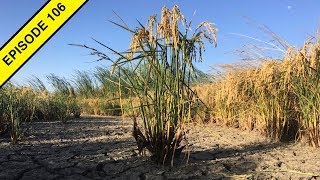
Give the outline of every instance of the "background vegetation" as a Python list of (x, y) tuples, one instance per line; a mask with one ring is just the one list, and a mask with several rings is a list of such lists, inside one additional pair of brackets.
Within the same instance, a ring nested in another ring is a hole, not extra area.
[[(297, 140), (305, 139), (313, 146), (318, 147), (320, 139), (319, 135), (320, 107), (319, 85), (320, 63), (320, 47), (318, 39), (309, 39), (301, 49), (289, 48), (284, 58), (261, 61), (254, 66), (240, 65), (233, 65), (224, 66), (224, 70), (217, 75), (209, 77), (203, 74), (201, 82), (193, 81), (191, 87), (205, 104), (198, 112), (194, 114), (192, 120), (198, 122), (204, 122), (209, 120), (229, 126), (237, 127), (248, 130), (257, 129), (263, 134), (273, 139), (282, 141)], [(132, 95), (126, 87), (116, 85), (117, 77), (111, 73), (111, 69), (106, 67), (99, 67), (93, 72), (75, 72), (74, 79), (68, 80), (51, 74), (47, 76), (48, 82), (54, 87), (52, 92), (47, 89), (42, 81), (35, 77), (29, 81), (29, 86), (20, 86), (9, 83), (0, 90), (0, 133), (9, 128), (13, 130), (11, 135), (14, 141), (19, 138), (21, 132), (20, 123), (36, 120), (59, 120), (64, 121), (71, 116), (79, 117), (81, 113), (99, 115), (127, 115), (138, 114), (131, 109), (132, 105), (138, 106), (140, 99), (128, 98)], [(124, 97), (120, 102), (120, 93)]]
[[(142, 143), (139, 148), (147, 148), (154, 156), (158, 162), (165, 162), (173, 158), (184, 135), (183, 129), (186, 122), (207, 123), (211, 122), (247, 130), (258, 130), (264, 135), (276, 141), (306, 141), (315, 147), (320, 147), (320, 43), (319, 38), (309, 38), (301, 48), (287, 47), (285, 55), (281, 59), (263, 58), (252, 59), (253, 64), (244, 63), (223, 65), (218, 73), (208, 75), (196, 69), (192, 64), (201, 56), (196, 57), (203, 47), (202, 37), (207, 38), (203, 30), (190, 36), (187, 29), (182, 33), (176, 28), (178, 20), (184, 20), (176, 6), (173, 9), (163, 9), (161, 22), (157, 25), (162, 28), (158, 33), (154, 28), (156, 23), (155, 16), (150, 18), (145, 28), (141, 23), (139, 29), (133, 30), (120, 26), (133, 33), (130, 51), (120, 53), (111, 49), (98, 41), (96, 42), (117, 54), (121, 57), (114, 62), (112, 67), (97, 67), (93, 72), (76, 71), (70, 80), (50, 73), (46, 78), (48, 82), (52, 87), (50, 91), (39, 78), (34, 77), (24, 86), (7, 83), (0, 91), (0, 135), (10, 135), (12, 142), (16, 144), (23, 135), (22, 123), (37, 121), (57, 121), (66, 122), (71, 118), (79, 118), (81, 113), (86, 114), (113, 116), (126, 116), (133, 117), (135, 124), (137, 142), (142, 137)], [(109, 60), (106, 55), (92, 48), (80, 45), (91, 50), (93, 55), (99, 56), (101, 60)], [(210, 30), (210, 24), (200, 24), (199, 28), (205, 28), (206, 32), (215, 33), (214, 28)], [(136, 122), (139, 117), (143, 119), (144, 130), (140, 131)], [(215, 42), (214, 38), (209, 40)]]

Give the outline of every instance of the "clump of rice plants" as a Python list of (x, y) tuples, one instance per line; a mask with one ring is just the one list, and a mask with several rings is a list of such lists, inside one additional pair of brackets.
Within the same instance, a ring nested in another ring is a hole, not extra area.
[(216, 76), (214, 81), (208, 88), (206, 95), (203, 99), (212, 109), (212, 115), (215, 121), (230, 126), (234, 126), (246, 129), (257, 129), (267, 136), (273, 139), (283, 141), (290, 141), (300, 139), (306, 139), (313, 147), (319, 147), (320, 139), (320, 123), (319, 119), (320, 115), (319, 111), (320, 105), (319, 87), (320, 61), (320, 46), (319, 41), (310, 39), (306, 41), (305, 45), (301, 48), (297, 49), (289, 47), (283, 59), (278, 59), (266, 60), (254, 66), (249, 66), (245, 64), (225, 65), (221, 67), (225, 70), (220, 75)]
[[(196, 69), (194, 63), (202, 60), (201, 56), (204, 46), (204, 39), (208, 39), (210, 43), (216, 44), (216, 33), (217, 29), (212, 26), (212, 23), (204, 22), (197, 27), (193, 33), (189, 31), (191, 22), (188, 25), (178, 6), (174, 6), (171, 10), (165, 7), (162, 10), (160, 23), (155, 16), (150, 16), (146, 27), (139, 22), (140, 26), (134, 30), (129, 29), (126, 25), (121, 25), (114, 23), (132, 33), (132, 40), (128, 51), (120, 53), (97, 41), (96, 42), (110, 50), (120, 57), (112, 62), (113, 71), (118, 79), (117, 83), (119, 87), (125, 88), (129, 90), (129, 99), (135, 100), (136, 97), (139, 103), (138, 107), (131, 106), (132, 109), (138, 108), (139, 114), (143, 123), (143, 131), (138, 126), (139, 122), (137, 117), (133, 117), (134, 123), (133, 135), (137, 142), (140, 152), (146, 148), (152, 155), (152, 159), (159, 163), (166, 164), (171, 162), (172, 166), (174, 157), (178, 156), (186, 145), (181, 144), (185, 138), (185, 124), (190, 121), (192, 110), (197, 103), (198, 98), (189, 85), (196, 73)], [(92, 49), (94, 55), (98, 55), (101, 59), (110, 60), (107, 55), (85, 45), (81, 47)], [(182, 32), (182, 25), (185, 25)]]
[[(121, 93), (124, 98), (126, 94), (127, 96), (129, 93), (128, 89), (125, 88), (120, 86), (119, 88), (118, 84), (118, 80), (119, 81), (117, 77), (118, 75), (113, 74), (111, 68), (107, 67), (97, 67), (93, 74), (94, 77), (98, 83), (98, 88), (96, 88), (96, 96), (103, 98), (108, 98), (110, 99), (115, 98), (119, 98), (119, 92)], [(125, 80), (124, 78), (123, 82)]]
[(65, 122), (72, 116), (78, 118), (81, 111), (79, 106), (72, 86), (64, 79), (51, 74), (48, 78), (49, 80), (55, 88), (55, 92), (49, 92), (44, 85), (44, 83), (38, 78), (34, 77), (34, 79), (29, 81), (30, 86), (19, 86), (8, 83), (2, 88), (0, 90), (0, 136), (11, 136), (12, 143), (16, 144), (23, 137), (24, 131), (21, 127), (22, 123), (30, 122), (36, 120), (55, 121), (59, 120)]
[(118, 101), (112, 100), (100, 100), (99, 103), (100, 115), (109, 116), (121, 116), (122, 112), (121, 110), (121, 106), (120, 106)]
[(41, 120), (50, 121), (59, 121), (66, 122), (66, 121), (68, 117), (68, 109), (67, 100), (64, 96), (52, 95), (47, 95), (49, 96), (44, 96), (38, 99), (38, 103), (36, 109), (37, 107), (39, 117), (37, 118), (41, 117)]
[(122, 114), (121, 107), (118, 99), (102, 99), (108, 97), (99, 97), (101, 98), (82, 99), (78, 100), (79, 104), (81, 107), (83, 113), (88, 114), (94, 115), (111, 116), (121, 116)]
[(291, 87), (293, 92), (296, 97), (301, 126), (300, 131), (301, 129), (300, 137), (306, 139), (312, 146), (316, 147), (320, 147), (320, 110), (320, 84), (319, 86), (320, 78), (320, 44), (319, 40), (308, 39), (300, 50), (289, 49), (287, 57), (283, 60), (287, 70), (285, 76), (287, 81), (291, 81)]
[(77, 70), (74, 76), (74, 82), (76, 89), (77, 92), (79, 96), (83, 98), (87, 98), (94, 97), (96, 94), (96, 87), (94, 79), (89, 75), (91, 74), (85, 71), (81, 71)]
[(10, 134), (12, 142), (16, 144), (21, 137), (23, 133), (21, 127), (21, 123), (24, 122), (30, 121), (34, 118), (35, 106), (35, 100), (36, 94), (31, 88), (23, 87), (18, 88), (9, 83), (4, 88), (0, 90), (1, 105), (0, 110), (1, 115), (0, 131), (1, 134)]
[[(76, 91), (69, 81), (67, 79), (57, 76), (53, 74), (51, 74), (47, 76), (47, 78), (51, 84), (54, 88), (54, 91), (52, 95), (48, 98), (49, 102), (52, 102), (52, 106), (56, 105), (61, 108), (55, 108), (60, 111), (56, 111), (58, 112), (56, 113), (60, 112), (61, 116), (60, 114), (59, 120), (65, 121), (71, 117), (67, 117), (71, 115), (76, 118), (80, 117), (81, 111), (81, 109), (77, 101)], [(51, 117), (50, 114), (49, 117)]]

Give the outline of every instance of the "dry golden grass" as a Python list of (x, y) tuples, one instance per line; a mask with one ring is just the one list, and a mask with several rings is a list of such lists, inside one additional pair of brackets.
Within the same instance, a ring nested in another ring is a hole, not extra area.
[(305, 139), (313, 146), (318, 147), (320, 144), (320, 138), (319, 134), (320, 128), (320, 87), (319, 82), (320, 78), (320, 44), (309, 38), (301, 49), (289, 48), (285, 56), (282, 60), (270, 60), (262, 62), (259, 66), (255, 67), (243, 65), (242, 66), (228, 65), (222, 66), (223, 72), (219, 76), (215, 77), (215, 82), (209, 85), (197, 87), (195, 88), (199, 96), (211, 109), (211, 117), (215, 121), (225, 125), (239, 127), (243, 129), (257, 129), (262, 133), (274, 139), (286, 141), (297, 139)]

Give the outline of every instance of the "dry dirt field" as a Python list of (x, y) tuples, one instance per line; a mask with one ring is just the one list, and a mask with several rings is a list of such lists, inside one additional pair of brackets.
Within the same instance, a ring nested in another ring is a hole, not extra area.
[(197, 126), (192, 128), (188, 135), (190, 146), (190, 157), (187, 166), (183, 159), (177, 160), (175, 167), (165, 167), (154, 163), (146, 156), (137, 155), (136, 145), (131, 133), (132, 125), (129, 119), (123, 120), (117, 117), (102, 117), (86, 116), (79, 119), (72, 120), (65, 124), (58, 122), (35, 122), (28, 125), (29, 129), (25, 133), (25, 139), (17, 145), (11, 145), (8, 139), (0, 137), (0, 179), (118, 179), (291, 179), (320, 179), (320, 150), (309, 147), (304, 144), (281, 144), (271, 142), (261, 136), (256, 132), (244, 132), (237, 129), (221, 127), (216, 125)]

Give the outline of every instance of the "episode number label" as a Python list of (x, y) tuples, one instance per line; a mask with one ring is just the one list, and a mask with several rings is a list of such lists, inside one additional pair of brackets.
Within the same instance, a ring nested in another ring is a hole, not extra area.
[(83, 5), (85, 5), (89, 0), (50, 0), (32, 17), (24, 24), (22, 28), (3, 45), (0, 50), (0, 89), (32, 56), (64, 25)]

